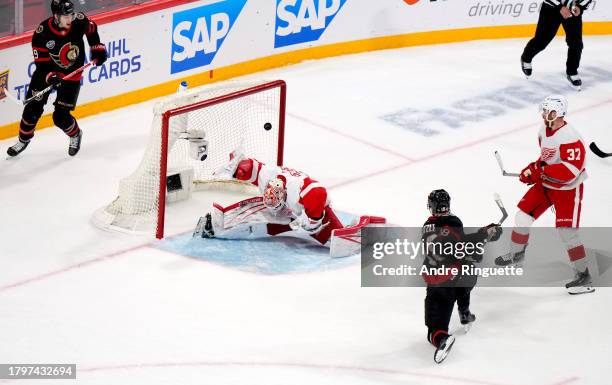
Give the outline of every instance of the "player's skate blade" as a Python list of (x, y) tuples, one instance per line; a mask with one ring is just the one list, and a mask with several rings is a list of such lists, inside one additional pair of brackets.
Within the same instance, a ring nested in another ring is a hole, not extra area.
[(577, 75), (567, 75), (567, 79), (570, 83), (571, 87), (578, 91), (581, 91), (582, 82), (579, 76)]
[(455, 339), (454, 335), (448, 335), (446, 338), (442, 339), (438, 347), (435, 352), (434, 357), (434, 361), (438, 364), (444, 361), (447, 356), (454, 345)]
[(81, 140), (83, 135), (83, 131), (81, 130), (80, 129), (78, 134), (70, 138), (69, 148), (68, 152), (70, 156), (74, 156), (79, 152), (81, 144)]
[(7, 153), (10, 157), (14, 157), (25, 150), (30, 142), (22, 142), (20, 139), (17, 143), (7, 149)]
[(522, 71), (528, 80), (531, 77), (532, 73), (532, 64), (530, 63), (525, 62), (521, 60), (521, 67)]
[(592, 280), (588, 268), (584, 272), (580, 272), (576, 273), (575, 279), (572, 281), (566, 284), (566, 288), (569, 294), (573, 295), (591, 293), (595, 291), (595, 289), (592, 284)]

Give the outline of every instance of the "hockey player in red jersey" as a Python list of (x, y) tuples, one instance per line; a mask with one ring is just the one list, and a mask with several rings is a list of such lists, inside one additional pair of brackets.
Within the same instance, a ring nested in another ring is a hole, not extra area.
[(552, 95), (544, 99), (540, 107), (544, 124), (539, 133), (540, 157), (522, 170), (519, 177), (520, 181), (531, 186), (519, 203), (511, 240), (511, 252), (494, 260), (496, 264), (502, 266), (522, 263), (529, 238), (530, 228), (534, 221), (552, 206), (556, 216), (556, 226), (575, 270), (575, 280), (565, 285), (570, 294), (580, 294), (594, 291), (587, 265), (586, 252), (578, 233), (581, 211), (581, 204), (584, 188), (583, 183), (587, 176), (585, 168), (585, 148), (583, 140), (576, 130), (565, 120), (568, 104), (564, 96)]
[[(96, 23), (80, 12), (75, 12), (72, 2), (68, 0), (51, 0), (52, 16), (39, 24), (32, 37), (32, 50), (36, 68), (34, 72), (26, 95), (26, 99), (51, 85), (58, 92), (54, 104), (53, 122), (59, 128), (70, 138), (69, 151), (70, 156), (76, 155), (80, 148), (82, 132), (75, 118), (70, 114), (75, 109), (81, 85), (81, 75), (65, 78), (66, 75), (83, 66), (85, 61), (84, 36), (87, 39), (91, 53), (91, 59), (98, 66), (102, 65), (107, 58), (105, 46), (101, 44)], [(46, 93), (28, 103), (24, 108), (20, 125), (18, 142), (7, 150), (8, 156), (15, 156), (24, 151), (33, 137), (35, 128), (43, 112), (50, 93)]]
[(228, 207), (215, 204), (213, 212), (200, 219), (195, 234), (205, 238), (213, 237), (232, 238), (258, 237), (283, 233), (291, 231), (300, 231), (308, 234), (322, 245), (329, 241), (333, 230), (343, 228), (343, 225), (332, 210), (326, 188), (303, 172), (289, 168), (265, 164), (255, 159), (238, 155), (233, 157), (229, 163), (216, 173), (217, 178), (231, 178), (257, 186), (261, 196), (242, 201)]

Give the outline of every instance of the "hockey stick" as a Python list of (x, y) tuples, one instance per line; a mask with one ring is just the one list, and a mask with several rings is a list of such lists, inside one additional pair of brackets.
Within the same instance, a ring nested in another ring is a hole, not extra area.
[(496, 150), (494, 154), (498, 164), (502, 172), (503, 177), (504, 176), (517, 177), (521, 174), (517, 173), (510, 173), (505, 171), (503, 164), (501, 157), (501, 156), (497, 150)]
[[(53, 89), (53, 85), (49, 85), (49, 86), (42, 90), (37, 92), (31, 96), (31, 97), (24, 100), (23, 103), (24, 106), (28, 104), (32, 101), (36, 99), (41, 97)], [(72, 72), (66, 75), (61, 79), (64, 80), (70, 80), (70, 78), (80, 73), (90, 66), (96, 62), (92, 61), (78, 68)]]
[(502, 213), (502, 216), (498, 223), (501, 227), (501, 225), (507, 218), (508, 214), (504, 206), (500, 196), (497, 192), (494, 195), (494, 199), (497, 205)]
[(607, 152), (609, 153), (604, 152), (593, 142), (591, 142), (589, 146), (589, 147), (594, 154), (601, 158), (605, 158), (610, 157), (612, 156), (612, 153)]

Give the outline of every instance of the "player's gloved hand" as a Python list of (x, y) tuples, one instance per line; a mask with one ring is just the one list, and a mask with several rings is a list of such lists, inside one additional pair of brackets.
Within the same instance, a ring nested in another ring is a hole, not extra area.
[(311, 235), (319, 233), (324, 227), (328, 225), (328, 223), (323, 224), (323, 217), (316, 219), (309, 218), (307, 215), (303, 214), (288, 225), (294, 230), (302, 229), (302, 230)]
[(63, 77), (61, 73), (57, 72), (51, 72), (46, 76), (46, 80), (47, 84), (51, 85), (54, 90), (57, 90), (61, 84), (62, 79)]
[(96, 66), (101, 66), (107, 59), (107, 52), (105, 47), (104, 44), (97, 44), (91, 47), (90, 48), (90, 59), (95, 62)]
[(499, 240), (503, 232), (503, 230), (501, 226), (497, 224), (493, 223), (490, 224), (479, 229), (478, 232), (482, 234), (484, 236), (486, 236), (487, 241), (489, 241), (493, 242)]
[(519, 180), (523, 183), (530, 185), (541, 181), (542, 172), (542, 168), (539, 164), (539, 160), (535, 162), (532, 162), (526, 167), (522, 170), (519, 176)]

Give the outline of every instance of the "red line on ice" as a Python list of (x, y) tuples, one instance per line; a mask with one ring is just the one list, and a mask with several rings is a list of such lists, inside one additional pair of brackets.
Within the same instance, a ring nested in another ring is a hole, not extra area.
[(570, 378), (563, 380), (559, 382), (555, 382), (554, 384), (551, 385), (566, 385), (576, 381), (579, 380), (579, 377), (570, 377)]
[(94, 367), (86, 368), (79, 368), (79, 373), (88, 373), (101, 371), (122, 370), (157, 368), (180, 367), (277, 367), (308, 369), (329, 370), (338, 370), (362, 372), (398, 375), (402, 375), (425, 378), (448, 381), (479, 385), (501, 385), (503, 384), (460, 377), (423, 373), (412, 371), (382, 368), (347, 365), (322, 364), (308, 363), (274, 362), (234, 362), (230, 361), (226, 362), (202, 361), (203, 362), (153, 363), (131, 364)]
[(38, 281), (51, 277), (80, 268), (88, 266), (96, 263), (105, 261), (121, 255), (147, 246), (149, 243), (132, 247), (124, 250), (118, 251), (88, 260), (53, 271), (26, 279), (2, 286), (0, 286), (0, 292), (4, 291)]

